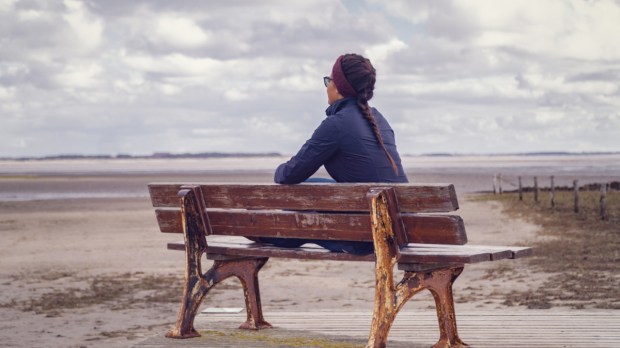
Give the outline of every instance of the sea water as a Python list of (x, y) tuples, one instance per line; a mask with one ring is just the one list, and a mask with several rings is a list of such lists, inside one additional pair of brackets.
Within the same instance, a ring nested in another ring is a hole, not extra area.
[[(0, 201), (20, 201), (44, 199), (109, 198), (128, 197), (148, 197), (146, 184), (153, 181), (232, 182), (271, 182), (274, 169), (290, 157), (260, 157), (197, 158), (187, 159), (136, 158), (106, 159), (0, 160)], [(402, 156), (403, 167), (412, 183), (453, 183), (459, 193), (466, 193), (492, 190), (494, 184), (503, 186), (504, 190), (515, 189), (520, 176), (524, 186), (532, 186), (533, 178), (537, 177), (540, 187), (549, 186), (552, 175), (556, 186), (571, 186), (574, 179), (581, 185), (604, 182), (620, 181), (620, 154), (549, 154), (543, 155), (474, 155), (442, 156)], [(315, 176), (329, 177), (324, 169), (320, 169)]]

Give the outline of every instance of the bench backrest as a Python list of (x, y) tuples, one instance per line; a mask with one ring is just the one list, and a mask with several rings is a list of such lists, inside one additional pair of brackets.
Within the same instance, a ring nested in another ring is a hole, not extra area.
[(372, 188), (394, 188), (397, 210), (401, 219), (406, 239), (409, 243), (465, 244), (467, 240), (463, 221), (459, 216), (444, 214), (459, 209), (454, 186), (450, 184), (345, 184), (311, 184), (289, 185), (265, 184), (198, 184), (154, 183), (148, 185), (161, 232), (183, 233), (179, 191), (185, 186), (197, 187), (201, 194), (209, 226), (204, 234), (264, 237), (279, 237), (361, 241), (372, 241), (368, 194)]

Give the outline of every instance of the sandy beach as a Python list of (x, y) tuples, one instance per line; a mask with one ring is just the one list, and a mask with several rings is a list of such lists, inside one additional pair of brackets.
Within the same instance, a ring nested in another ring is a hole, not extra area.
[[(182, 283), (184, 253), (166, 250), (165, 243), (179, 240), (181, 236), (160, 233), (148, 197), (137, 195), (137, 197), (112, 197), (0, 201), (0, 265), (0, 347), (126, 347), (169, 327), (176, 319)], [(260, 274), (264, 312), (268, 319), (270, 311), (367, 310), (371, 314), (374, 292), (373, 264), (359, 263), (324, 262), (272, 259)], [(515, 289), (528, 290), (537, 288), (549, 276), (528, 269), (523, 260), (469, 265), (454, 287), (457, 312), (481, 310), (515, 310), (524, 309), (506, 304), (506, 295)], [(499, 203), (470, 200), (471, 194), (460, 194), (460, 215), (465, 219), (470, 244), (526, 245), (537, 237), (538, 227), (520, 219), (511, 218), (504, 214)], [(105, 189), (118, 186), (141, 187), (151, 181), (205, 181), (203, 177), (187, 175), (135, 175), (128, 176), (62, 176), (5, 176), (0, 179), (0, 185), (4, 191), (27, 189), (45, 190), (54, 187), (85, 187)], [(243, 308), (243, 300), (238, 281), (230, 279), (215, 289), (204, 303), (204, 307)], [(210, 176), (207, 181), (270, 182), (271, 172)], [(434, 308), (430, 294), (421, 294), (409, 304), (409, 308)]]

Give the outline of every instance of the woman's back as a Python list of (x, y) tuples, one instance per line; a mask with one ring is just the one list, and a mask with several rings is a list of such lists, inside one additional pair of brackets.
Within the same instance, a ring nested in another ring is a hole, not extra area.
[(394, 170), (382, 147), (378, 144), (374, 132), (356, 105), (354, 100), (346, 98), (340, 101), (341, 106), (336, 104), (332, 105), (337, 107), (329, 118), (333, 118), (333, 136), (338, 138), (338, 150), (323, 164), (330, 175), (338, 182), (407, 182), (407, 178), (402, 167), (400, 157), (396, 148), (394, 132), (385, 118), (374, 107), (372, 111), (382, 137), (385, 147), (396, 163), (397, 171)]
[[(276, 169), (274, 179), (276, 183), (287, 184), (295, 184), (308, 180), (323, 164), (332, 178), (338, 182), (408, 182), (396, 147), (394, 133), (387, 120), (375, 109), (368, 106), (368, 101), (373, 97), (376, 72), (369, 60), (357, 54), (347, 54), (339, 57), (333, 66), (331, 76), (324, 78), (329, 106), (326, 111), (327, 116), (301, 148), (296, 155)], [(332, 251), (359, 254), (372, 253), (373, 243), (301, 239), (259, 238), (254, 240), (265, 243), (269, 243), (283, 247), (298, 247), (306, 243), (315, 243)]]

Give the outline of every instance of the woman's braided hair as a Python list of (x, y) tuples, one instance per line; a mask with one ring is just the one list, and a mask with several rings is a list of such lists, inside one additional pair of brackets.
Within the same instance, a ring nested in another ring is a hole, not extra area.
[(345, 54), (342, 58), (342, 69), (345, 76), (350, 85), (355, 89), (356, 93), (357, 105), (366, 119), (369, 123), (378, 142), (384, 151), (395, 173), (398, 174), (398, 168), (394, 160), (385, 146), (377, 123), (368, 102), (373, 97), (374, 91), (374, 87), (376, 79), (376, 71), (369, 59), (357, 54)]

